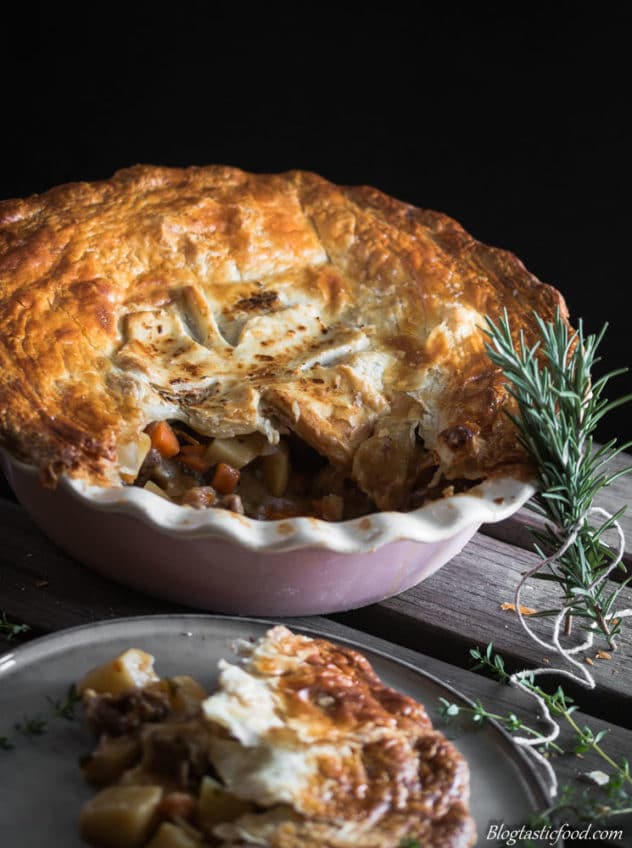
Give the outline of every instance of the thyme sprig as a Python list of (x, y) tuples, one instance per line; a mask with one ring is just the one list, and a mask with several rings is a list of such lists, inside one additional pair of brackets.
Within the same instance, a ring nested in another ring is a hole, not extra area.
[(27, 737), (42, 736), (46, 731), (47, 722), (39, 716), (32, 717), (24, 716), (22, 721), (15, 723), (14, 728), (17, 733)]
[[(580, 725), (574, 715), (578, 707), (559, 685), (553, 692), (547, 692), (535, 684), (534, 679), (526, 678), (525, 685), (541, 696), (552, 714), (564, 720), (573, 732), (567, 749), (549, 741), (537, 728), (530, 727), (512, 712), (504, 714), (488, 711), (479, 699), (472, 708), (439, 697), (439, 712), (448, 722), (460, 716), (469, 718), (476, 727), (489, 720), (495, 720), (509, 732), (527, 733), (533, 737), (542, 739), (541, 751), (547, 753), (583, 755), (591, 750), (602, 759), (608, 769), (608, 782), (599, 792), (576, 785), (568, 784), (563, 787), (555, 800), (527, 823), (532, 827), (555, 824), (555, 819), (563, 813), (579, 822), (595, 822), (621, 815), (632, 813), (632, 775), (629, 762), (624, 758), (617, 760), (606, 751), (601, 743), (608, 734), (605, 730), (595, 731), (587, 725)], [(490, 642), (484, 650), (478, 647), (470, 649), (470, 657), (474, 661), (473, 670), (486, 672), (501, 683), (509, 685), (511, 676), (506, 670), (503, 657), (495, 652)], [(527, 841), (524, 846), (532, 844)]]
[(559, 753), (565, 753), (563, 749), (555, 743), (544, 739), (540, 731), (527, 725), (513, 712), (503, 715), (488, 711), (479, 699), (472, 708), (462, 706), (440, 697), (440, 714), (449, 719), (461, 715), (468, 715), (474, 724), (482, 724), (488, 719), (494, 720), (510, 732), (523, 731), (537, 739), (542, 739), (543, 748), (547, 750), (551, 749)]
[(548, 521), (543, 528), (534, 531), (536, 553), (545, 561), (570, 538), (574, 539), (562, 555), (547, 564), (547, 571), (533, 576), (557, 582), (562, 590), (562, 606), (546, 612), (554, 616), (565, 609), (567, 629), (572, 617), (581, 618), (586, 629), (601, 630), (612, 650), (621, 627), (621, 619), (614, 614), (616, 600), (627, 580), (616, 586), (604, 579), (613, 565), (615, 553), (604, 541), (604, 535), (615, 526), (625, 507), (596, 526), (591, 520), (593, 500), (600, 491), (632, 468), (609, 472), (608, 466), (615, 457), (630, 446), (632, 441), (616, 447), (616, 438), (595, 449), (593, 438), (597, 425), (607, 413), (632, 399), (632, 394), (609, 402), (603, 395), (609, 380), (627, 371), (619, 368), (593, 381), (592, 369), (599, 360), (596, 354), (607, 328), (606, 324), (598, 334), (585, 336), (581, 320), (576, 332), (571, 330), (558, 312), (553, 322), (546, 322), (534, 315), (542, 339), (529, 347), (521, 330), (516, 343), (512, 335), (507, 312), (495, 323), (487, 317), (487, 351), (492, 362), (502, 369), (509, 382), (509, 391), (516, 401), (520, 414), (511, 416), (521, 441), (536, 466), (538, 490), (528, 505)]
[[(572, 753), (582, 754), (591, 750), (601, 757), (620, 779), (632, 788), (632, 779), (627, 761), (617, 762), (606, 752), (600, 744), (607, 734), (604, 729), (595, 733), (588, 725), (580, 726), (573, 717), (578, 708), (571, 697), (566, 694), (560, 685), (551, 694), (534, 683), (534, 677), (527, 677), (523, 678), (524, 686), (542, 697), (552, 714), (565, 720), (573, 732), (573, 742)], [(484, 670), (501, 683), (509, 684), (511, 675), (506, 671), (503, 657), (493, 651), (493, 643), (489, 643), (484, 652), (478, 647), (470, 649), (470, 657), (474, 660), (473, 671)], [(506, 717), (502, 717), (502, 723), (509, 731), (525, 730), (535, 737), (542, 736), (536, 729), (511, 724)], [(483, 718), (496, 718), (496, 716), (486, 712), (483, 707)], [(569, 753), (556, 747), (562, 753)]]
[(0, 635), (4, 637), (8, 642), (19, 636), (29, 631), (30, 628), (27, 624), (10, 622), (7, 617), (6, 613), (4, 611), (0, 611)]
[[(569, 828), (569, 818), (575, 824), (605, 824), (620, 816), (632, 813), (632, 797), (619, 785), (615, 779), (611, 781), (598, 796), (586, 788), (580, 789), (577, 785), (567, 784), (563, 786), (556, 801), (545, 809), (531, 816), (525, 824), (533, 832), (541, 831), (545, 827), (552, 829), (560, 827)], [(512, 848), (539, 848), (542, 844), (541, 840), (535, 841), (529, 838), (511, 841)], [(509, 841), (504, 844), (509, 846)]]
[[(78, 706), (81, 702), (81, 695), (73, 683), (67, 688), (64, 698), (54, 698), (47, 695), (46, 697), (51, 717), (71, 722), (78, 718), (77, 713)], [(13, 729), (16, 733), (26, 737), (44, 736), (48, 729), (48, 721), (39, 716), (23, 716), (22, 720), (14, 724)], [(14, 747), (14, 740), (7, 736), (0, 734), (0, 751), (11, 751)]]
[(63, 699), (55, 699), (50, 696), (46, 696), (46, 699), (54, 716), (69, 721), (74, 721), (76, 717), (76, 710), (81, 701), (81, 695), (74, 684), (70, 684)]

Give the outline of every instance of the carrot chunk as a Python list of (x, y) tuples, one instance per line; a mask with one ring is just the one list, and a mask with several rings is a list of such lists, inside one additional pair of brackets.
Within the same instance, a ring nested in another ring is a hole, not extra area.
[(235, 490), (239, 481), (240, 475), (239, 470), (224, 462), (218, 463), (212, 478), (211, 484), (216, 490), (222, 494), (232, 494)]
[(207, 457), (207, 445), (185, 445), (181, 447), (177, 458), (182, 464), (195, 471), (205, 473), (209, 471), (213, 464), (212, 460)]
[(172, 821), (177, 821), (177, 819), (183, 819), (188, 820), (192, 819), (196, 808), (196, 799), (187, 793), (176, 791), (165, 795), (159, 805), (158, 811), (161, 816)]
[(157, 421), (148, 425), (146, 432), (150, 436), (152, 447), (158, 451), (163, 458), (171, 458), (180, 452), (180, 446), (177, 437), (170, 425), (165, 421)]

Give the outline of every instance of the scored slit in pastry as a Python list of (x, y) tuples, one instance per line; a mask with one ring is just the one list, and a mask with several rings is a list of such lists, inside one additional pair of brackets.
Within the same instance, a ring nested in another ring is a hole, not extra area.
[(469, 769), (462, 755), (431, 723), (422, 704), (388, 687), (378, 678), (366, 657), (354, 649), (275, 626), (255, 642), (239, 641), (237, 662), (220, 661), (218, 687), (208, 698), (197, 682), (184, 676), (160, 680), (153, 670), (153, 657), (133, 649), (88, 674), (80, 684), (87, 721), (100, 738), (96, 750), (81, 761), (85, 778), (102, 790), (84, 805), (80, 819), (81, 834), (89, 844), (109, 848), (201, 848), (206, 845), (221, 848), (399, 848), (408, 842), (428, 848), (469, 848), (475, 840), (475, 824), (469, 812)]
[[(529, 474), (526, 457), (506, 412), (513, 405), (501, 375), (484, 350), (484, 315), (497, 318), (506, 308), (513, 331), (535, 341), (534, 310), (547, 320), (565, 307), (560, 294), (531, 275), (513, 254), (480, 244), (446, 215), (412, 207), (370, 188), (341, 188), (309, 172), (259, 176), (223, 166), (182, 169), (136, 166), (102, 182), (65, 185), (29, 199), (0, 202), (0, 439), (14, 454), (39, 466), (50, 485), (62, 472), (101, 485), (141, 484), (189, 506), (224, 506), (262, 518), (304, 513), (339, 519), (378, 509), (410, 509), (493, 476)], [(142, 470), (152, 444), (145, 431), (163, 422), (180, 432), (175, 456), (154, 455)], [(240, 453), (244, 440), (251, 455), (240, 479), (213, 481), (221, 456)]]

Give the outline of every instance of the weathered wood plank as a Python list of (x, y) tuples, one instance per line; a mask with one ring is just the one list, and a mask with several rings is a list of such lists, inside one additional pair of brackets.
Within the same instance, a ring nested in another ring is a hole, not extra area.
[[(513, 601), (513, 593), (523, 571), (535, 560), (533, 554), (478, 533), (459, 555), (427, 580), (399, 596), (359, 610), (334, 616), (338, 621), (461, 666), (469, 665), (469, 648), (493, 642), (496, 650), (504, 656), (512, 670), (526, 666), (557, 665), (554, 653), (543, 650), (526, 636), (515, 613), (501, 611), (500, 604)], [(593, 714), (632, 726), (632, 711), (629, 706), (632, 695), (632, 636), (629, 625), (624, 627), (618, 650), (611, 661), (595, 659), (591, 669), (599, 687), (596, 694), (565, 684), (569, 691), (579, 696)], [(523, 604), (538, 610), (554, 608), (557, 599), (550, 583), (533, 581), (523, 594)], [(534, 631), (549, 641), (550, 619), (529, 619)], [(617, 608), (632, 606), (632, 590), (624, 588)], [(582, 638), (577, 627), (575, 637)]]
[[(616, 480), (607, 488), (599, 493), (594, 504), (614, 515), (620, 508), (627, 507), (626, 511), (619, 520), (626, 539), (624, 562), (632, 567), (632, 509), (629, 508), (632, 503), (632, 473)], [(528, 528), (541, 526), (543, 520), (529, 509), (523, 508), (503, 522), (483, 525), (481, 529), (482, 533), (523, 548), (531, 549), (533, 542)], [(632, 455), (625, 453), (613, 459), (610, 473), (616, 473), (632, 465)], [(626, 575), (619, 571), (616, 579), (623, 579)]]
[(183, 608), (127, 588), (101, 577), (70, 558), (45, 536), (18, 505), (0, 501), (0, 526), (3, 530), (3, 541), (0, 550), (0, 606), (10, 618), (25, 622), (38, 632), (46, 632), (107, 618), (177, 611)]

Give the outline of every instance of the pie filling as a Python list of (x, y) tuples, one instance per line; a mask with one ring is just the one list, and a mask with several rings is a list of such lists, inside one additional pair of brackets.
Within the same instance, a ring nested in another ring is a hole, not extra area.
[[(228, 438), (214, 438), (198, 434), (182, 422), (153, 421), (145, 430), (147, 451), (138, 470), (127, 481), (180, 505), (199, 509), (222, 508), (257, 519), (272, 520), (298, 516), (309, 516), (330, 521), (353, 519), (385, 508), (384, 504), (377, 504), (365, 489), (372, 489), (368, 479), (378, 476), (390, 457), (374, 457), (375, 467), (371, 466), (370, 455), (357, 475), (362, 485), (351, 477), (357, 469), (338, 468), (292, 433), (281, 437), (277, 445), (270, 443), (262, 433), (256, 433)], [(465, 491), (482, 481), (478, 479), (445, 480), (434, 453), (425, 449), (420, 437), (416, 436), (416, 451), (413, 463), (409, 461), (401, 488), (394, 503), (386, 507), (406, 511), (420, 507), (426, 502)]]
[[(151, 656), (135, 649), (131, 649), (92, 673), (96, 688), (82, 687), (86, 723), (99, 739), (92, 753), (81, 758), (80, 765), (88, 783), (101, 790), (82, 807), (79, 824), (82, 840), (101, 848), (135, 848), (146, 845), (156, 848), (197, 848), (220, 844), (214, 833), (216, 827), (258, 809), (255, 805), (238, 798), (226, 790), (209, 761), (208, 753), (210, 732), (204, 720), (201, 705), (208, 694), (195, 679), (185, 675), (161, 680), (153, 673)], [(129, 675), (128, 667), (138, 662), (146, 664), (147, 670), (133, 668), (132, 676), (147, 679), (114, 692), (108, 690)]]

